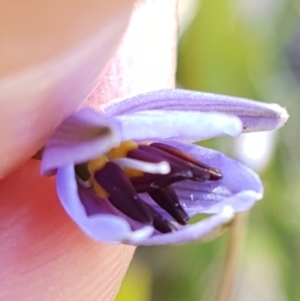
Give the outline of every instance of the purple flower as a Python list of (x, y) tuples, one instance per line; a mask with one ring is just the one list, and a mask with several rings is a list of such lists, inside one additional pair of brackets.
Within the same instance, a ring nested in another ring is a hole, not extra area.
[[(222, 135), (238, 136), (242, 131), (246, 132), (277, 129), (283, 125), (288, 117), (286, 110), (275, 104), (266, 104), (238, 98), (181, 90), (162, 90), (136, 96), (110, 106), (100, 112), (85, 108), (73, 114), (63, 122), (47, 143), (42, 160), (42, 173), (48, 176), (56, 173), (58, 196), (64, 208), (71, 217), (87, 235), (97, 240), (111, 242), (120, 242), (139, 245), (176, 244), (200, 239), (233, 220), (234, 212), (249, 210), (263, 195), (263, 187), (257, 174), (242, 164), (216, 151), (190, 143)], [(192, 225), (188, 225), (189, 218), (200, 213), (212, 215)]]

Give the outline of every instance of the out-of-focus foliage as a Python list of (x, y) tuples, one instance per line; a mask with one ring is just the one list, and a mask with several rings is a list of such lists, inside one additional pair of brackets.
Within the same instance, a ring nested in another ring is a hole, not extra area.
[[(252, 211), (248, 219), (248, 229), (237, 283), (232, 300), (238, 301), (255, 300), (265, 301), (300, 300), (300, 129), (300, 0), (202, 0), (196, 17), (180, 41), (178, 64), (178, 84), (184, 88), (245, 97), (268, 102), (277, 102), (287, 107), (291, 115), (290, 121), (278, 134), (277, 145), (269, 166), (261, 175), (265, 185), (265, 197)], [(133, 300), (146, 301), (180, 301), (213, 300), (226, 247), (227, 233), (224, 236), (210, 243), (172, 247), (139, 248), (117, 301)], [(231, 156), (233, 139), (216, 139), (202, 144), (221, 150)]]
[(151, 296), (152, 274), (150, 269), (141, 262), (140, 261), (137, 265), (136, 261), (132, 266), (129, 273), (127, 275), (124, 280), (121, 288), (115, 301), (129, 300), (132, 301), (151, 301)]

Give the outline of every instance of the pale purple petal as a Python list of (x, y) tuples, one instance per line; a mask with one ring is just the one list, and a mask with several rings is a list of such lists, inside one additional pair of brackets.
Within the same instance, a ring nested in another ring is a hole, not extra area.
[(148, 111), (127, 115), (116, 116), (114, 119), (119, 122), (119, 127), (121, 131), (122, 140), (144, 140), (167, 139), (178, 139), (188, 141), (197, 141), (223, 135), (238, 136), (242, 131), (242, 126), (241, 122), (237, 117), (218, 113), (183, 112), (177, 111), (165, 111)]
[[(93, 203), (93, 199), (86, 198), (82, 201), (78, 195), (77, 184), (75, 177), (74, 167), (70, 165), (57, 169), (57, 190), (60, 201), (66, 211), (69, 215), (82, 230), (85, 233), (90, 237), (96, 240), (110, 242), (125, 242), (133, 238), (137, 237), (140, 239), (150, 236), (153, 230), (152, 227), (146, 227), (135, 232), (132, 231), (129, 224), (125, 219), (115, 215), (109, 214), (110, 212), (109, 207), (104, 204), (103, 206)], [(87, 193), (84, 197), (88, 197)]]
[(107, 116), (113, 116), (133, 113), (135, 112), (151, 110), (171, 110), (188, 111), (211, 112), (218, 112), (233, 115), (238, 117), (242, 120), (244, 131), (249, 132), (253, 131), (272, 130), (279, 128), (287, 121), (288, 115), (285, 109), (276, 104), (271, 104), (263, 103), (242, 98), (226, 96), (215, 94), (198, 92), (178, 89), (172, 90), (161, 90), (147, 93), (126, 99), (121, 102), (108, 107), (103, 110), (103, 114)]
[(105, 119), (99, 113), (87, 108), (73, 114), (62, 123), (49, 140), (44, 151), (42, 161), (42, 174), (47, 175), (53, 174), (56, 168), (70, 164), (76, 164), (85, 162), (107, 151), (119, 143), (118, 131), (115, 124), (110, 120)]
[(149, 238), (141, 240), (135, 240), (131, 241), (132, 244), (143, 245), (153, 245), (176, 244), (180, 244), (195, 241), (199, 241), (206, 236), (223, 225), (229, 223), (233, 219), (234, 215), (233, 209), (229, 206), (224, 207), (220, 214), (212, 216), (192, 225), (185, 226), (181, 228), (174, 232), (165, 234), (158, 234)]

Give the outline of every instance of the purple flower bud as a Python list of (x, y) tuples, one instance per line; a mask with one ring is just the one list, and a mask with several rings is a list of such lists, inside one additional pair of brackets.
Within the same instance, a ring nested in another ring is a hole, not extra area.
[[(238, 98), (181, 90), (161, 90), (139, 95), (108, 107), (99, 113), (89, 109), (84, 109), (75, 113), (63, 122), (46, 145), (42, 161), (42, 173), (48, 175), (56, 172), (58, 196), (65, 210), (85, 233), (96, 240), (112, 242), (120, 242), (138, 245), (176, 244), (199, 240), (216, 229), (230, 222), (236, 212), (250, 209), (263, 195), (263, 187), (257, 174), (242, 164), (216, 151), (197, 146), (193, 142), (221, 135), (237, 136), (243, 132), (267, 130), (274, 130), (282, 126), (288, 118), (286, 110), (277, 105), (266, 104)], [(193, 225), (188, 224), (189, 218), (200, 213), (213, 215)]]

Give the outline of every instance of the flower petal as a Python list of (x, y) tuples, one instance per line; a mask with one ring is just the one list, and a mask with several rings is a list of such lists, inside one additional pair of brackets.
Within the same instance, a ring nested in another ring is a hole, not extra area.
[(242, 121), (245, 132), (268, 130), (273, 130), (282, 126), (288, 120), (288, 114), (285, 109), (276, 104), (270, 104), (253, 101), (247, 99), (220, 95), (216, 94), (198, 92), (178, 89), (172, 90), (161, 90), (147, 93), (126, 99), (121, 102), (108, 107), (103, 110), (103, 114), (107, 116), (113, 116), (132, 113), (141, 111), (154, 110), (172, 110), (189, 111), (212, 112), (218, 112), (238, 116)]
[(166, 234), (158, 234), (149, 238), (141, 240), (134, 240), (129, 242), (137, 245), (157, 245), (174, 244), (178, 244), (185, 243), (193, 241), (198, 241), (204, 238), (212, 232), (222, 226), (228, 223), (233, 219), (234, 215), (234, 211), (230, 206), (226, 206), (219, 214), (212, 216), (192, 225), (185, 226), (174, 232)]
[(190, 145), (175, 141), (171, 142), (167, 141), (167, 143), (182, 150), (212, 167), (218, 168), (223, 173), (223, 179), (216, 181), (208, 181), (201, 183), (190, 181), (183, 181), (173, 185), (183, 207), (187, 212), (191, 216), (200, 212), (207, 213), (217, 213), (221, 212), (224, 206), (229, 205), (233, 208), (235, 212), (247, 210), (253, 206), (256, 201), (262, 198), (263, 194), (263, 187), (258, 175), (253, 171), (241, 163), (213, 150), (204, 148), (196, 145)]
[(53, 174), (58, 167), (70, 164), (78, 164), (89, 160), (105, 152), (114, 146), (119, 143), (118, 132), (116, 128), (116, 125), (102, 117), (101, 114), (87, 108), (73, 114), (62, 123), (49, 140), (44, 151), (42, 161), (42, 174), (47, 175)]
[(125, 242), (131, 239), (144, 239), (152, 234), (153, 230), (153, 227), (144, 227), (136, 231), (132, 231), (128, 222), (124, 219), (115, 214), (105, 202), (99, 204), (95, 203), (91, 194), (89, 194), (87, 189), (82, 190), (83, 194), (83, 198), (80, 198), (79, 194), (73, 166), (70, 165), (57, 169), (57, 189), (59, 198), (64, 208), (69, 215), (82, 230), (85, 233), (90, 237), (96, 240), (110, 242)]
[(238, 136), (242, 131), (242, 124), (238, 117), (217, 113), (186, 112), (178, 111), (165, 111), (148, 111), (127, 115), (117, 116), (113, 118), (120, 123), (121, 135), (123, 140), (142, 140), (165, 139), (177, 139), (191, 141), (197, 141), (210, 138), (217, 136), (226, 134), (232, 136)]

